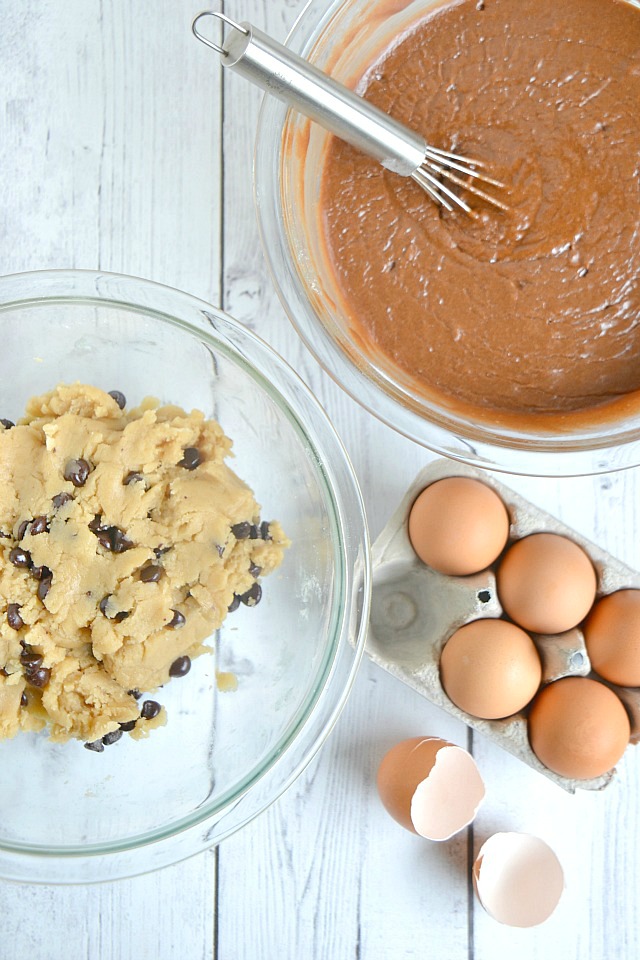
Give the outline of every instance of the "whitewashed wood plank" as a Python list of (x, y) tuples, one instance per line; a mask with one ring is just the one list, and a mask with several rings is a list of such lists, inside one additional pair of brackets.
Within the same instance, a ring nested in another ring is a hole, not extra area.
[[(437, 849), (440, 857), (454, 861), (453, 874), (437, 870), (435, 850), (426, 848), (423, 859), (416, 863), (414, 838), (380, 821), (372, 784), (372, 750), (415, 731), (414, 719), (428, 707), (366, 663), (346, 712), (314, 767), (271, 811), (221, 849), (220, 947), (240, 956), (310, 956), (407, 957), (416, 955), (499, 957), (579, 956), (585, 947), (593, 958), (614, 955), (602, 949), (610, 932), (603, 933), (606, 909), (590, 912), (587, 905), (597, 897), (603, 902), (603, 880), (588, 869), (605, 860), (609, 833), (588, 812), (602, 798), (557, 796), (557, 789), (493, 746), (472, 744), (489, 784), (489, 799), (469, 836)], [(292, 338), (255, 255), (255, 236), (249, 207), (247, 162), (252, 150), (251, 124), (238, 125), (235, 118), (253, 116), (260, 96), (231, 77), (226, 81), (227, 103), (234, 103), (225, 123), (225, 148), (235, 165), (225, 171), (225, 199), (235, 222), (225, 237), (225, 305), (277, 345), (313, 387), (337, 425), (358, 470), (374, 535), (380, 530), (407, 481), (428, 456), (367, 418), (318, 370), (303, 347)], [(487, 833), (510, 827), (545, 834), (579, 876), (593, 877), (584, 899), (571, 895), (572, 883), (558, 914), (542, 927), (528, 932), (499, 927), (487, 917), (472, 897), (466, 850), (467, 840), (476, 848)], [(513, 482), (526, 494), (589, 536), (592, 520), (606, 524), (611, 504), (599, 500), (599, 491), (620, 482), (608, 479), (558, 482), (553, 480)], [(234, 15), (245, 16), (278, 36), (278, 6), (247, 2), (234, 6)], [(616, 936), (618, 944), (634, 942), (634, 924), (628, 907), (623, 907), (624, 919)], [(347, 775), (339, 766), (340, 759), (357, 753), (359, 778)], [(397, 720), (410, 708), (413, 716), (404, 728)], [(325, 799), (330, 796), (341, 798), (336, 812)], [(572, 919), (575, 912), (582, 920), (578, 937)], [(633, 502), (633, 490), (627, 490), (620, 503)], [(369, 736), (369, 752), (361, 746), (363, 731)], [(432, 899), (422, 897), (425, 889), (436, 892)], [(574, 814), (585, 806), (582, 823)], [(255, 903), (265, 903), (266, 909), (256, 912)], [(237, 895), (242, 883), (247, 897)]]
[(407, 736), (434, 734), (465, 742), (465, 729), (411, 691), (367, 662), (363, 666), (351, 698), (334, 732), (309, 770), (266, 814), (220, 847), (220, 889), (219, 948), (222, 958), (276, 957), (288, 960), (304, 956), (314, 960), (348, 957), (394, 960), (428, 955), (434, 944), (447, 942), (448, 958), (467, 957), (467, 839), (464, 833), (448, 844), (431, 844), (406, 832), (384, 812), (375, 788), (376, 769), (386, 749)]
[[(220, 249), (220, 85), (213, 59), (202, 55), (189, 30), (194, 8), (184, 0), (90, 2), (45, 0), (35, 7), (24, 0), (6, 0), (1, 11), (0, 60), (4, 105), (0, 141), (0, 272), (56, 267), (98, 268), (148, 277), (214, 300), (218, 300)], [(29, 957), (128, 958), (213, 958), (214, 950), (215, 855), (206, 854), (154, 875), (87, 888), (49, 888), (1, 883), (0, 902), (11, 929), (10, 954), (6, 942), (1, 954), (9, 960), (25, 960)], [(47, 917), (46, 925), (33, 924), (33, 916)]]
[(24, 0), (5, 0), (0, 40), (3, 92), (6, 105), (0, 147), (0, 174), (5, 192), (2, 205), (2, 272), (65, 266), (128, 272), (172, 285), (217, 300), (220, 203), (220, 115), (217, 64), (193, 38), (189, 29), (194, 6), (186, 2), (141, 0), (133, 6), (124, 0), (107, 3), (72, 0), (62, 5), (48, 0), (35, 7)]
[[(373, 666), (365, 662), (343, 717), (312, 767), (272, 809), (220, 848), (219, 899), (219, 950), (222, 957), (338, 958), (353, 956), (366, 960), (423, 956), (428, 944), (447, 942), (450, 960), (467, 956), (468, 914), (467, 862), (469, 838), (464, 834), (446, 846), (431, 845), (405, 833), (381, 808), (374, 785), (376, 768), (385, 750), (400, 738), (425, 733), (440, 733), (465, 743), (466, 729)], [(380, 531), (407, 484), (430, 456), (369, 416), (331, 381), (295, 336), (274, 295), (257, 244), (257, 232), (249, 190), (254, 129), (260, 95), (234, 75), (225, 79), (225, 192), (224, 306), (271, 342), (291, 362), (319, 398), (342, 436), (360, 479), (373, 535)], [(240, 15), (282, 39), (282, 5), (244, 2)], [(239, 115), (252, 121), (239, 125)]]
[[(611, 898), (603, 895), (602, 881), (610, 886), (614, 878), (603, 866), (616, 858), (622, 888), (632, 887), (636, 866), (632, 854), (621, 855), (608, 827), (620, 806), (611, 794), (606, 811), (596, 817), (600, 796), (569, 797), (492, 745), (473, 744), (490, 789), (488, 800), (471, 834), (475, 850), (490, 831), (513, 828), (541, 833), (555, 846), (573, 875), (558, 915), (535, 931), (514, 931), (491, 922), (472, 899), (468, 865), (454, 846), (439, 848), (443, 857), (452, 856), (458, 869), (437, 889), (437, 922), (420, 895), (425, 886), (444, 880), (425, 853), (424, 877), (411, 856), (413, 838), (400, 835), (394, 861), (388, 831), (372, 812), (372, 756), (366, 754), (366, 775), (345, 787), (335, 756), (348, 753), (363, 729), (371, 733), (371, 744), (382, 742), (415, 694), (394, 691), (394, 683), (366, 664), (346, 713), (313, 770), (264, 817), (221, 849), (221, 888), (220, 946), (239, 956), (264, 956), (277, 945), (278, 955), (398, 957), (419, 955), (492, 957), (589, 956), (635, 955), (620, 948), (635, 943), (637, 926), (623, 897), (617, 911), (616, 952), (607, 951), (604, 915)], [(259, 263), (253, 259), (256, 247), (248, 204), (250, 126), (225, 123), (225, 149), (235, 162), (224, 182), (227, 205), (237, 226), (225, 249), (225, 305), (269, 338), (293, 362), (321, 399), (339, 428), (358, 470), (375, 536), (410, 476), (426, 456), (359, 413), (356, 407), (337, 391), (290, 334)], [(566, 481), (514, 481), (515, 487), (589, 536), (593, 520), (617, 528), (621, 505), (635, 502), (634, 488), (620, 494), (620, 479)], [(227, 102), (234, 102), (233, 116), (251, 117), (259, 98), (231, 77), (227, 82)], [(245, 2), (241, 13), (278, 36), (278, 6)], [(327, 809), (326, 796), (348, 797), (354, 808), (342, 802), (339, 815)], [(599, 498), (610, 483), (615, 492), (607, 503)], [(330, 788), (320, 777), (324, 767), (335, 782)], [(635, 821), (634, 791), (625, 794)], [(336, 894), (334, 877), (337, 872), (345, 879)], [(588, 884), (576, 887), (575, 876), (591, 878)], [(376, 707), (381, 710), (382, 726), (375, 725)], [(375, 680), (376, 694), (367, 689), (368, 679)], [(267, 904), (256, 917), (255, 902)], [(338, 855), (342, 865), (338, 872), (333, 861)], [(589, 910), (595, 899), (605, 906)], [(374, 868), (383, 863), (382, 878)], [(237, 895), (242, 883), (247, 897)], [(249, 861), (258, 870), (247, 871)]]
[(215, 876), (215, 853), (209, 852), (178, 865), (144, 876), (87, 887), (66, 886), (54, 887), (0, 882), (0, 903), (5, 920), (2, 953), (3, 960), (60, 960), (65, 957), (79, 960), (213, 960), (215, 950), (211, 908), (211, 878)]
[[(488, 960), (515, 951), (519, 957), (540, 960), (545, 957), (560, 956), (569, 960), (616, 957), (627, 958), (638, 956), (640, 932), (635, 906), (628, 892), (636, 887), (640, 861), (638, 821), (640, 754), (633, 747), (621, 766), (618, 781), (599, 794), (579, 790), (573, 797), (477, 735), (474, 739), (474, 753), (481, 770), (485, 771), (490, 796), (475, 825), (475, 851), (493, 831), (514, 829), (542, 836), (556, 851), (565, 869), (566, 889), (556, 913), (545, 923), (529, 931), (517, 931), (497, 925), (477, 905), (474, 916), (474, 960)], [(638, 566), (638, 545), (635, 530), (638, 471), (629, 471), (604, 477), (549, 480), (510, 478), (508, 482), (528, 497), (630, 565)]]

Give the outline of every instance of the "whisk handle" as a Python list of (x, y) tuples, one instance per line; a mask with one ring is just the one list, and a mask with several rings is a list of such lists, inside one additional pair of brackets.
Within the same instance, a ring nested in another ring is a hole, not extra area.
[(220, 49), (222, 63), (274, 96), (318, 123), (324, 128), (381, 163), (387, 169), (404, 176), (410, 176), (424, 160), (426, 144), (422, 137), (410, 130), (364, 99), (249, 23), (243, 22), (234, 26)]

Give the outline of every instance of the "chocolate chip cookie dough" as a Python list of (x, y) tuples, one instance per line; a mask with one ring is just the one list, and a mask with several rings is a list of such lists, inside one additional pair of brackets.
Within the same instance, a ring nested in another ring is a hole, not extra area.
[(0, 420), (0, 737), (12, 737), (17, 731), (47, 728), (52, 740), (79, 738), (96, 751), (119, 738), (124, 730), (138, 737), (165, 718), (157, 700), (140, 700), (140, 691), (150, 691), (188, 672), (192, 659), (208, 649), (202, 643), (240, 603), (253, 607), (261, 598), (260, 578), (278, 568), (288, 541), (278, 521), (263, 522), (251, 489), (224, 463), (233, 446), (218, 424), (201, 414), (149, 400), (129, 412), (121, 392), (106, 393), (90, 385), (63, 385), (29, 402), (25, 418), (17, 424)]

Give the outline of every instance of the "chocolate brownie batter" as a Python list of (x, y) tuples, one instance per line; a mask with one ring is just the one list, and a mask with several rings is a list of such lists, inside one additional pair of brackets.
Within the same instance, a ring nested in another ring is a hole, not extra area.
[(435, 7), (410, 33), (396, 40), (361, 80), (359, 92), (421, 134), (433, 145), (487, 161), (496, 177), (509, 185), (507, 214), (473, 199), (478, 219), (440, 209), (412, 182), (393, 174), (338, 140), (330, 141), (323, 173), (321, 211), (326, 243), (358, 339), (399, 366), (415, 391), (439, 396), (450, 406), (516, 422), (579, 416), (579, 411), (605, 414), (622, 399), (640, 401), (640, 254), (640, 10), (624, 0), (461, 0)]

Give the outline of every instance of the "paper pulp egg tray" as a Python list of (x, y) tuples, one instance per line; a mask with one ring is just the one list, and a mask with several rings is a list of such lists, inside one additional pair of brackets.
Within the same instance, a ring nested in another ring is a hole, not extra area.
[[(474, 477), (494, 489), (506, 506), (510, 519), (509, 543), (534, 533), (547, 532), (563, 535), (580, 545), (590, 557), (597, 574), (597, 598), (624, 588), (640, 588), (640, 574), (624, 564), (499, 481), (490, 473), (448, 460), (436, 460), (419, 473), (372, 547), (373, 577), (373, 596), (366, 652), (373, 661), (451, 715), (458, 718), (570, 792), (580, 789), (600, 790), (613, 780), (615, 769), (595, 779), (572, 780), (552, 772), (537, 759), (528, 742), (526, 710), (501, 720), (477, 719), (455, 706), (443, 690), (439, 673), (440, 652), (449, 637), (462, 625), (480, 618), (497, 618), (503, 615), (496, 588), (496, 564), (477, 574), (463, 577), (442, 575), (424, 564), (415, 554), (408, 538), (408, 514), (415, 499), (427, 485), (449, 476)], [(542, 685), (563, 677), (593, 675), (581, 628), (577, 627), (558, 635), (531, 634), (542, 660)], [(631, 725), (630, 745), (640, 741), (640, 688), (621, 688), (608, 683), (627, 708)]]

